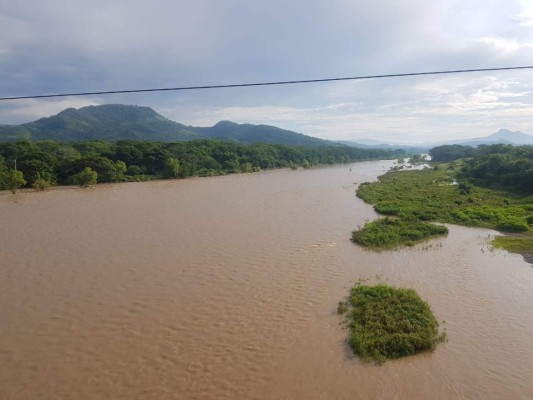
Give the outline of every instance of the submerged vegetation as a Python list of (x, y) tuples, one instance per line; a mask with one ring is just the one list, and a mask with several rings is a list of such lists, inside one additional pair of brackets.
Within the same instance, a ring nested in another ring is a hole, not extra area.
[(383, 249), (392, 248), (403, 245), (412, 245), (417, 242), (434, 237), (448, 234), (448, 229), (444, 226), (436, 225), (414, 219), (392, 218), (387, 218), (378, 219), (368, 223), (362, 228), (352, 232), (352, 241), (367, 247), (378, 249)]
[(253, 172), (270, 168), (299, 167), (308, 168), (314, 165), (342, 163), (374, 159), (394, 159), (404, 155), (404, 150), (376, 149), (362, 149), (345, 146), (306, 147), (259, 143), (246, 145), (228, 141), (216, 140), (201, 140), (168, 143), (139, 141), (120, 141), (115, 143), (103, 141), (68, 143), (53, 141), (32, 142), (26, 140), (12, 143), (0, 143), (0, 189), (9, 189), (16, 190), (19, 186), (35, 187), (40, 190), (52, 185), (80, 184), (80, 174), (87, 168), (96, 173), (99, 183), (114, 182), (143, 181), (157, 179), (185, 178), (192, 176), (209, 176), (243, 172)]
[(529, 232), (528, 234), (517, 236), (503, 236), (495, 238), (492, 243), (495, 247), (504, 249), (516, 253), (523, 254), (527, 261), (533, 264), (533, 232)]
[(355, 353), (364, 359), (382, 362), (388, 359), (393, 359), (415, 354), (423, 351), (434, 350), (438, 342), (444, 340), (444, 334), (439, 335), (438, 328), (438, 323), (427, 303), (412, 289), (396, 288), (384, 284), (373, 286), (357, 285), (351, 289), (349, 298), (346, 303), (339, 303), (338, 312), (347, 312), (347, 323), (350, 331), (348, 342)]
[[(530, 157), (533, 166), (533, 146), (524, 146), (514, 149), (504, 145), (496, 145), (483, 147), (469, 154), (474, 158), (435, 165), (433, 169), (400, 172), (392, 171), (378, 178), (378, 182), (361, 184), (356, 195), (372, 205), (377, 212), (403, 220), (423, 222), (438, 222), (495, 229), (505, 233), (511, 233), (515, 236), (498, 238), (494, 242), (495, 246), (523, 254), (529, 262), (533, 251), (533, 197), (525, 194), (533, 189), (533, 178), (526, 184), (525, 180), (533, 171), (523, 159)], [(455, 154), (460, 149), (449, 147)], [(440, 154), (441, 158), (453, 157)], [(372, 227), (365, 226), (362, 231)], [(505, 151), (504, 155), (497, 151)], [(516, 191), (508, 191), (512, 187)]]

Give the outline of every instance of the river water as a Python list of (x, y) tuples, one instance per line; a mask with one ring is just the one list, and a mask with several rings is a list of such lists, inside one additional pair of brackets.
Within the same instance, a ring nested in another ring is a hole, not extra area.
[[(98, 186), (92, 189), (62, 188), (42, 193), (0, 194), (0, 399), (524, 399), (533, 398), (533, 268), (516, 255), (490, 250), (488, 243), (493, 231), (450, 226), (450, 236), (398, 251), (378, 253), (362, 249), (349, 241), (351, 230), (376, 216), (371, 207), (355, 197), (356, 184), (374, 179), (393, 164), (390, 160), (294, 171), (283, 170), (221, 177)], [(361, 279), (415, 288), (429, 303), (450, 338), (435, 351), (379, 365), (364, 363), (350, 354), (335, 306), (346, 297), (350, 285)]]

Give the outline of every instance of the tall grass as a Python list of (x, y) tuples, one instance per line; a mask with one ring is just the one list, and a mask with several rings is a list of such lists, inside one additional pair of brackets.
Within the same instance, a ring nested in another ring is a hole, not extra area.
[(394, 248), (403, 245), (412, 245), (417, 242), (430, 238), (447, 234), (448, 230), (446, 227), (419, 221), (415, 219), (387, 218), (378, 219), (368, 223), (361, 229), (352, 232), (352, 241), (367, 247), (378, 249)]
[(388, 359), (393, 359), (415, 354), (423, 351), (434, 350), (438, 342), (444, 340), (445, 335), (439, 335), (438, 328), (438, 323), (429, 306), (413, 289), (397, 288), (382, 284), (374, 286), (357, 285), (351, 289), (349, 299), (347, 303), (347, 319), (350, 332), (348, 342), (355, 353), (364, 359), (382, 362)]

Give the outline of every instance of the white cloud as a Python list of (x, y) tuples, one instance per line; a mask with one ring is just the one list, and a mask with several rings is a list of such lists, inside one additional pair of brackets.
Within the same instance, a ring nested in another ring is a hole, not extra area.
[(533, 47), (533, 42), (520, 43), (516, 38), (512, 38), (492, 37), (484, 37), (478, 40), (482, 43), (492, 47), (500, 54), (506, 55), (517, 52), (530, 51)]
[(56, 114), (65, 109), (71, 107), (78, 108), (91, 105), (97, 105), (102, 104), (100, 100), (88, 98), (64, 98), (60, 99), (29, 99), (13, 101), (4, 101), (0, 110), (0, 122), (4, 124), (12, 124), (24, 122), (30, 122), (40, 118)]
[(513, 19), (520, 25), (524, 27), (529, 27), (533, 26), (533, 3), (529, 0), (518, 0), (518, 4), (520, 8), (520, 11), (513, 15)]

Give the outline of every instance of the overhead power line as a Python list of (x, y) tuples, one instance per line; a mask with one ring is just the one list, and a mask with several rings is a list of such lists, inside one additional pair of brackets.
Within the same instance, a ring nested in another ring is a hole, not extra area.
[(251, 83), (229, 84), (197, 86), (157, 88), (141, 89), (83, 92), (36, 95), (4, 97), (0, 97), (0, 101), (11, 100), (32, 99), (62, 97), (97, 95), (120, 94), (171, 91), (200, 90), (205, 89), (214, 89), (265, 86), (300, 84), (341, 81), (360, 80), (401, 77), (431, 75), (457, 74), (464, 73), (515, 70), (533, 69), (533, 66), (516, 66), (514, 67), (482, 68), (474, 69), (451, 70), (423, 72), (417, 72), (390, 74), (347, 77), (302, 80), (282, 81)]

